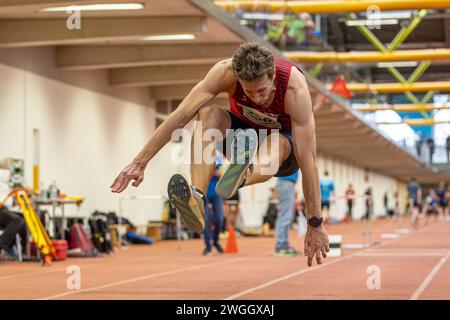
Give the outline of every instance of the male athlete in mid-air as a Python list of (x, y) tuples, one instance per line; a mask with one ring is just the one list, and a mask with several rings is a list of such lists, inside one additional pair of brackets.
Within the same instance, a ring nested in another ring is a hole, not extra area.
[[(231, 162), (216, 187), (218, 195), (226, 199), (232, 197), (238, 188), (266, 181), (273, 176), (289, 176), (300, 168), (308, 218), (308, 228), (305, 238), (304, 254), (308, 256), (308, 265), (311, 266), (315, 255), (318, 264), (322, 264), (322, 257), (326, 257), (329, 250), (328, 237), (322, 223), (321, 210), (320, 187), (316, 159), (316, 146), (315, 125), (310, 94), (306, 80), (300, 69), (291, 63), (273, 56), (270, 50), (258, 43), (246, 43), (239, 47), (232, 58), (221, 61), (214, 65), (202, 81), (195, 86), (178, 107), (155, 131), (152, 137), (131, 163), (123, 169), (111, 185), (111, 191), (119, 193), (126, 189), (130, 181), (135, 188), (143, 182), (145, 169), (148, 163), (170, 140), (173, 132), (184, 127), (194, 118), (201, 122), (203, 130), (213, 129), (220, 130), (224, 138), (223, 145), (231, 145), (232, 155), (226, 155)], [(214, 162), (200, 161), (200, 163), (191, 163), (191, 184), (180, 174), (172, 175), (168, 187), (168, 195), (171, 202), (179, 212), (184, 223), (190, 230), (200, 232), (204, 230), (205, 194), (215, 167)], [(221, 92), (229, 93), (230, 111), (208, 103)], [(268, 136), (258, 145), (256, 130), (267, 129)], [(272, 174), (267, 174), (267, 163), (279, 163), (278, 169)], [(215, 141), (202, 141), (203, 150)], [(230, 129), (234, 129), (238, 133), (230, 135)], [(221, 150), (229, 150), (226, 146)]]

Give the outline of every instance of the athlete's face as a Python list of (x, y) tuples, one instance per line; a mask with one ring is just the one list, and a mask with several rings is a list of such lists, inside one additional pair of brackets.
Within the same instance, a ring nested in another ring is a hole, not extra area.
[(267, 74), (257, 80), (253, 81), (247, 81), (239, 80), (246, 95), (255, 103), (259, 105), (265, 105), (268, 101), (271, 95), (275, 88), (274, 83), (274, 79), (270, 79)]

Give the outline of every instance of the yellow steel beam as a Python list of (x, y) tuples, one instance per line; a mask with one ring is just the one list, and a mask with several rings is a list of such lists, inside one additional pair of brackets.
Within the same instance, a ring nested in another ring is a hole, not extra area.
[(366, 107), (358, 107), (353, 109), (359, 111), (364, 112), (368, 112), (381, 111), (392, 110), (398, 112), (417, 112), (426, 111), (445, 110), (449, 110), (450, 106), (435, 106), (430, 104), (426, 105), (410, 105), (405, 104), (401, 105), (389, 105), (385, 106), (379, 105), (373, 105)]
[(387, 62), (406, 61), (429, 60), (450, 60), (450, 49), (425, 49), (423, 50), (405, 50), (390, 52), (364, 51), (365, 52), (315, 52), (293, 51), (284, 52), (284, 54), (287, 58), (301, 62), (317, 63), (322, 62), (351, 62), (355, 63), (374, 62)]
[[(379, 83), (375, 84), (353, 83), (347, 83), (347, 87), (350, 91), (355, 93), (362, 92), (367, 92), (392, 93), (401, 93), (406, 91), (417, 92), (425, 92), (430, 90), (437, 91), (450, 91), (450, 81), (437, 81), (435, 82), (428, 82), (404, 83)], [(330, 91), (333, 84), (328, 84), (327, 87)]]
[(390, 122), (377, 122), (377, 124), (383, 124), (385, 125), (390, 124), (388, 125), (397, 124), (406, 124), (412, 126), (430, 126), (438, 124), (449, 124), (450, 120), (443, 120), (423, 119), (405, 119), (401, 122), (394, 122), (396, 123)]
[(315, 14), (320, 13), (353, 12), (367, 11), (372, 6), (376, 6), (380, 11), (393, 10), (435, 9), (445, 9), (450, 7), (450, 0), (361, 0), (348, 0), (344, 1), (332, 0), (302, 1), (275, 1), (255, 0), (251, 1), (245, 0), (231, 1), (213, 1), (216, 5), (226, 10), (232, 11), (239, 7), (248, 10), (269, 10), (275, 12), (282, 10), (287, 10), (298, 13), (306, 12)]

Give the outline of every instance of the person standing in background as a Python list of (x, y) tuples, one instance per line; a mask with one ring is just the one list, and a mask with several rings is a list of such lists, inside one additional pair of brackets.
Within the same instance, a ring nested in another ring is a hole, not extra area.
[(447, 189), (445, 197), (446, 199), (447, 206), (444, 211), (445, 220), (448, 221), (450, 221), (450, 184)]
[(446, 151), (447, 159), (447, 163), (450, 163), (450, 134), (446, 139)]
[[(17, 212), (13, 211), (14, 205), (13, 197), (10, 197), (0, 208), (0, 230), (4, 231), (0, 235), (0, 256), (9, 256), (16, 259), (19, 253), (14, 245), (16, 244), (16, 233), (21, 237), (21, 245), (23, 250), (26, 246), (27, 242), (27, 226), (21, 212)], [(9, 169), (0, 168), (0, 201), (3, 201), (11, 191), (10, 180), (10, 174)], [(33, 194), (33, 190), (28, 187), (23, 187), (28, 194)]]
[(226, 226), (224, 226), (223, 231), (229, 230), (231, 226), (232, 227), (236, 230), (237, 235), (241, 235), (241, 231), (237, 228), (239, 213), (239, 208), (240, 198), (239, 191), (237, 191), (231, 198), (227, 199), (224, 200), (224, 209), (226, 222)]
[(408, 206), (410, 214), (411, 220), (411, 224), (415, 226), (417, 226), (419, 215), (420, 217), (420, 213), (422, 210), (422, 190), (421, 185), (414, 179), (416, 178), (411, 178), (410, 182), (409, 182), (407, 187), (409, 199), (409, 204)]
[[(328, 170), (324, 172), (324, 177), (320, 179), (321, 201), (322, 215), (323, 213), (324, 221), (326, 222), (329, 220), (330, 216), (330, 211), (331, 201), (332, 197), (334, 194), (335, 189), (333, 181), (329, 176)], [(326, 215), (324, 210), (324, 209), (326, 209)]]
[(387, 216), (391, 216), (389, 208), (389, 201), (388, 192), (387, 190), (384, 194), (383, 199), (383, 203), (385, 211), (385, 215)]
[(373, 205), (372, 188), (370, 187), (369, 186), (366, 190), (365, 195), (364, 193), (365, 197), (366, 210), (365, 215), (364, 215), (362, 220), (370, 220), (373, 212)]
[(215, 190), (217, 184), (221, 176), (220, 171), (222, 164), (222, 160), (220, 157), (216, 157), (216, 167), (209, 184), (206, 197), (207, 201), (205, 205), (205, 225), (204, 234), (205, 248), (202, 255), (209, 256), (212, 254), (212, 245), (220, 253), (225, 252), (219, 243), (219, 235), (222, 229), (224, 218), (223, 200), (217, 194)]
[(353, 204), (355, 197), (355, 191), (353, 188), (352, 184), (349, 184), (348, 187), (345, 192), (345, 196), (347, 201), (347, 214), (345, 219), (343, 219), (347, 222), (352, 221), (352, 214)]
[(435, 150), (435, 146), (434, 139), (431, 137), (427, 139), (427, 143), (429, 150), (429, 162), (431, 165), (433, 161), (433, 157)]
[(425, 205), (423, 206), (422, 215), (425, 219), (425, 224), (427, 227), (430, 217), (434, 215), (434, 222), (436, 222), (438, 218), (439, 210), (439, 198), (435, 190), (434, 189), (430, 189), (426, 198), (425, 199)]
[(276, 247), (275, 249), (276, 255), (283, 256), (294, 256), (298, 254), (297, 250), (289, 245), (289, 232), (294, 217), (295, 209), (295, 186), (299, 177), (298, 171), (289, 176), (277, 178), (276, 188), (279, 198), (279, 213), (277, 218), (275, 227), (276, 231)]
[(416, 151), (418, 156), (421, 157), (422, 145), (423, 147), (424, 142), (424, 138), (422, 133), (419, 133), (418, 138), (416, 142)]
[(439, 218), (442, 220), (444, 220), (445, 216), (445, 212), (447, 207), (447, 201), (446, 194), (447, 190), (444, 182), (440, 182), (438, 189), (437, 188), (436, 192), (438, 199), (438, 210)]
[(301, 213), (302, 215), (301, 200), (299, 196), (299, 194), (296, 190), (295, 194), (294, 203), (294, 215), (293, 222), (294, 224), (297, 223), (300, 215)]
[(394, 207), (394, 211), (395, 215), (399, 217), (400, 215), (400, 205), (399, 192), (397, 191), (395, 191), (394, 196), (394, 203), (395, 203)]
[(271, 188), (270, 191), (271, 193), (268, 200), (268, 208), (267, 206), (266, 214), (263, 219), (263, 224), (266, 235), (269, 231), (274, 229), (278, 214), (279, 208), (279, 200), (276, 188)]

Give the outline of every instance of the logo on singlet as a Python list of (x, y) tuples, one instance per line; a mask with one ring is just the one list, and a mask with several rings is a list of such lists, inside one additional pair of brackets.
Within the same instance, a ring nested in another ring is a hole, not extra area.
[(257, 110), (238, 103), (238, 105), (242, 108), (243, 112), (242, 113), (244, 117), (257, 124), (271, 129), (281, 129), (282, 125), (277, 121), (277, 117), (268, 115)]

